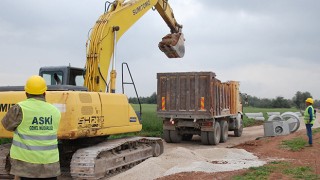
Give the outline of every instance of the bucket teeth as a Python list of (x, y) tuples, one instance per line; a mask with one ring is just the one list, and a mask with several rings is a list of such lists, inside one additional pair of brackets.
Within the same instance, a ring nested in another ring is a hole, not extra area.
[(181, 58), (184, 56), (185, 52), (184, 42), (185, 40), (183, 34), (184, 33), (175, 33), (171, 34), (168, 34), (164, 37), (163, 37), (161, 42), (159, 42), (159, 46), (158, 44), (160, 50), (165, 53), (168, 58)]

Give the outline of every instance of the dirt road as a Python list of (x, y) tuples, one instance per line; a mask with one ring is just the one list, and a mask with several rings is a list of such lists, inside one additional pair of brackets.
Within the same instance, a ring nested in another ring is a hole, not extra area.
[[(229, 135), (229, 138), (227, 142), (214, 146), (201, 145), (201, 141), (198, 136), (194, 137), (192, 141), (184, 142), (177, 144), (165, 143), (165, 150), (164, 154), (156, 158), (151, 158), (143, 162), (129, 170), (111, 178), (114, 180), (122, 180), (126, 179), (135, 180), (142, 179), (149, 180), (156, 179), (164, 176), (181, 172), (201, 171), (204, 172), (217, 172), (232, 171), (255, 166), (260, 166), (266, 163), (257, 157), (243, 149), (229, 148), (264, 136), (263, 126), (256, 126), (252, 127), (244, 128), (243, 135), (240, 137), (234, 137), (232, 131)], [(301, 117), (300, 119), (301, 124), (300, 129), (305, 129), (305, 127)], [(319, 127), (319, 115), (314, 126), (315, 127)]]

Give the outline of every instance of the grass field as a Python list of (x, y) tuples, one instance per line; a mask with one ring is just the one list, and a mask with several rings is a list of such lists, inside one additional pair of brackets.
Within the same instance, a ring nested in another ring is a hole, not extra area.
[[(156, 112), (156, 105), (154, 104), (143, 104), (142, 107), (142, 125), (143, 127), (142, 131), (138, 133), (138, 135), (145, 136), (156, 136), (158, 137), (162, 135), (162, 122), (161, 118), (158, 118)], [(135, 110), (138, 110), (139, 108), (140, 107), (136, 104), (134, 104), (132, 105)]]

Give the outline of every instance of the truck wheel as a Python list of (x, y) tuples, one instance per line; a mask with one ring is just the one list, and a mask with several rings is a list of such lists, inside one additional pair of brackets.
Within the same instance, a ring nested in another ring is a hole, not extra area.
[(151, 145), (153, 149), (153, 157), (159, 157), (157, 156), (161, 155), (161, 148), (160, 144), (156, 142), (157, 143), (155, 143)]
[(221, 136), (221, 130), (220, 123), (217, 121), (216, 120), (214, 127), (214, 131), (212, 132), (208, 132), (208, 141), (210, 145), (215, 145), (219, 144)]
[(172, 143), (172, 140), (170, 138), (170, 131), (168, 130), (163, 130), (163, 136), (164, 140), (168, 143)]
[(241, 122), (241, 125), (239, 129), (235, 129), (234, 131), (234, 135), (237, 137), (241, 137), (243, 130), (243, 126)]
[(201, 131), (201, 143), (204, 145), (208, 145), (209, 144), (208, 137), (208, 132), (204, 131)]
[(170, 138), (173, 144), (174, 143), (180, 143), (182, 141), (182, 137), (177, 130), (172, 130), (174, 131), (170, 131)]
[(221, 135), (220, 142), (223, 143), (227, 141), (228, 137), (228, 127), (229, 129), (228, 124), (227, 122), (223, 120), (223, 121), (220, 122), (221, 131)]
[(193, 134), (184, 134), (182, 137), (183, 142), (184, 141), (188, 141), (192, 140)]

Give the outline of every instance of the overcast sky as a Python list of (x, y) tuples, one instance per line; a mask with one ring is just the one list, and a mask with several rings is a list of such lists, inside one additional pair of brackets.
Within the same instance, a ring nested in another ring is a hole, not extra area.
[[(320, 0), (314, 0), (219, 0), (215, 1), (209, 0), (170, 0), (169, 2), (179, 23), (183, 25), (183, 32), (185, 36), (186, 53), (183, 59), (168, 59), (158, 48), (158, 43), (165, 34), (169, 33), (169, 29), (157, 12), (151, 10), (136, 23), (119, 41), (117, 55), (118, 87), (117, 92), (121, 92), (121, 62), (128, 63), (140, 96), (149, 96), (156, 91), (156, 72), (214, 71), (219, 79), (223, 81), (234, 80), (240, 81), (240, 88), (241, 92), (262, 98), (273, 98), (280, 96), (291, 99), (297, 91), (310, 92), (316, 100), (320, 97), (320, 84), (318, 80), (320, 76), (319, 66), (320, 62), (320, 25), (319, 21), (320, 13)], [(72, 65), (78, 67), (84, 67), (86, 59), (85, 44), (88, 37), (88, 32), (98, 18), (104, 11), (104, 1), (98, 0), (57, 0), (53, 1), (35, 0), (0, 0), (0, 50), (1, 54), (0, 75), (0, 85), (23, 85), (29, 76), (38, 73), (38, 69), (42, 66)], [(133, 96), (132, 87), (127, 94)]]

